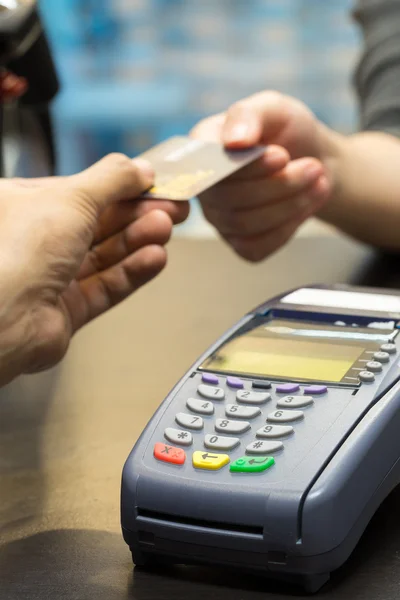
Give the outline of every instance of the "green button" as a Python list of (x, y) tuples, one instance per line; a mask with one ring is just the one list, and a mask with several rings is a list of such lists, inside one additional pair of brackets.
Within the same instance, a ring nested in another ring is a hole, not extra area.
[(274, 458), (269, 456), (264, 456), (252, 457), (244, 456), (234, 461), (230, 466), (230, 472), (240, 472), (244, 473), (261, 472), (269, 468), (275, 464)]

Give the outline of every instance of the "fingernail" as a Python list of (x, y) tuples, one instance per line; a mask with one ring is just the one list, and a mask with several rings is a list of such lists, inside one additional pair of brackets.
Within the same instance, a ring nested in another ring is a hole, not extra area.
[(154, 170), (151, 164), (147, 161), (141, 158), (136, 158), (132, 160), (132, 162), (140, 171), (150, 178), (154, 178)]
[(227, 143), (237, 142), (241, 141), (245, 141), (250, 131), (250, 127), (247, 123), (241, 122), (243, 123), (238, 123), (234, 125), (226, 131), (224, 133), (224, 141)]

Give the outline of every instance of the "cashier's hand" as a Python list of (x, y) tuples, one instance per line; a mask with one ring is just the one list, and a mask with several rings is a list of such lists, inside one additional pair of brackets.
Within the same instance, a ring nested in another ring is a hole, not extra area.
[(148, 164), (139, 160), (133, 161), (123, 155), (113, 153), (82, 173), (63, 178), (0, 180), (0, 385), (4, 385), (18, 375), (46, 369), (60, 360), (66, 352), (72, 335), (81, 327), (115, 305), (157, 275), (166, 264), (165, 245), (169, 239), (173, 222), (180, 222), (187, 216), (188, 206), (166, 201), (135, 201), (136, 197), (152, 184), (153, 175)]
[(229, 149), (242, 149), (258, 144), (268, 145), (264, 155), (254, 163), (244, 168), (206, 192), (200, 198), (205, 216), (240, 256), (251, 261), (261, 260), (280, 248), (306, 219), (316, 213), (328, 200), (332, 186), (323, 147), (325, 132), (324, 127), (302, 102), (274, 91), (266, 91), (254, 95), (231, 106), (226, 112), (201, 121), (190, 133), (195, 138), (222, 143)]

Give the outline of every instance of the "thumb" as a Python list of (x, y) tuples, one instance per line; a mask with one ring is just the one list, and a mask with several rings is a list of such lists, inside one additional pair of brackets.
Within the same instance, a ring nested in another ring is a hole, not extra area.
[(105, 157), (91, 167), (80, 173), (69, 177), (69, 183), (78, 193), (79, 201), (98, 213), (105, 209), (110, 204), (126, 200), (132, 200), (151, 187), (154, 177), (154, 172), (149, 162), (139, 158), (133, 160), (122, 154), (114, 153)]
[(271, 143), (278, 134), (285, 128), (289, 121), (291, 115), (288, 98), (278, 92), (270, 91), (255, 94), (231, 106), (226, 115), (226, 119), (223, 127), (222, 134), (223, 141), (226, 146), (232, 148), (241, 148), (261, 143)]

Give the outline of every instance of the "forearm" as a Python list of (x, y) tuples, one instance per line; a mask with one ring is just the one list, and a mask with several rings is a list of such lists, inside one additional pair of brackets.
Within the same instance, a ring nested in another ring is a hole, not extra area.
[(323, 135), (323, 146), (324, 162), (327, 166), (333, 187), (331, 199), (319, 213), (319, 217), (350, 235), (364, 242), (382, 248), (396, 250), (400, 250), (400, 140), (388, 134), (376, 132), (364, 132), (349, 136), (342, 136), (324, 128)]
[(400, 141), (397, 136), (400, 132), (400, 110), (398, 101), (400, 90), (400, 47), (398, 43), (400, 28), (400, 0), (357, 0), (355, 17), (363, 33), (364, 49), (356, 70), (354, 81), (360, 104), (360, 125), (363, 132), (347, 137), (338, 135), (321, 125), (321, 153), (330, 172), (334, 188), (331, 200), (320, 213), (321, 218), (335, 225), (347, 233), (363, 241), (384, 248), (400, 250)]

